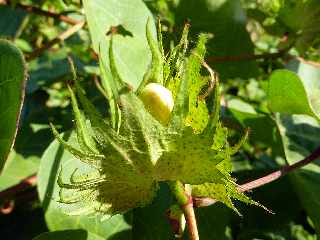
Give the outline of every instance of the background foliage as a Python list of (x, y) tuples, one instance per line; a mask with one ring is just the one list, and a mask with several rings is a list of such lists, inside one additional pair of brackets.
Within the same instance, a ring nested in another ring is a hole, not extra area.
[[(73, 117), (66, 82), (73, 78), (66, 57), (71, 56), (75, 63), (82, 82), (92, 101), (106, 113), (104, 97), (99, 93), (95, 84), (97, 78), (101, 76), (101, 84), (108, 88), (108, 71), (100, 73), (97, 52), (106, 57), (99, 62), (107, 66), (109, 61), (107, 51), (110, 42), (105, 40), (110, 27), (122, 25), (127, 32), (114, 38), (116, 63), (124, 79), (129, 79), (132, 86), (137, 86), (147, 68), (151, 57), (145, 37), (145, 24), (148, 16), (159, 17), (163, 23), (165, 50), (179, 40), (185, 21), (191, 24), (191, 46), (201, 32), (211, 33), (206, 60), (219, 75), (222, 86), (221, 112), (223, 124), (233, 129), (230, 140), (235, 142), (247, 126), (251, 129), (248, 141), (238, 154), (233, 157), (234, 176), (242, 183), (256, 178), (288, 164), (292, 164), (306, 157), (320, 145), (320, 4), (318, 0), (269, 0), (257, 1), (223, 0), (219, 1), (209, 0), (85, 0), (81, 2), (76, 0), (38, 1), (24, 0), (20, 1), (0, 1), (0, 37), (11, 40), (23, 53), (27, 61), (29, 76), (25, 90), (26, 96), (21, 115), (19, 130), (14, 148), (10, 153), (0, 177), (0, 202), (1, 206), (0, 225), (2, 238), (32, 239), (174, 239), (164, 213), (173, 199), (166, 186), (161, 186), (156, 200), (147, 207), (135, 209), (124, 215), (118, 215), (106, 221), (100, 222), (99, 217), (67, 216), (55, 205), (57, 199), (56, 184), (57, 173), (61, 162), (72, 158), (52, 136), (47, 122), (52, 122), (72, 142), (74, 136), (69, 132), (73, 127)], [(320, 233), (320, 160), (277, 181), (253, 191), (250, 196), (274, 211), (276, 215), (271, 215), (258, 208), (238, 204), (242, 217), (238, 216), (219, 203), (209, 207), (196, 209), (201, 239), (311, 239), (317, 239)], [(2, 138), (5, 133), (6, 109), (2, 104), (10, 101), (10, 107), (15, 108), (13, 118), (19, 110), (20, 96), (12, 100), (5, 95), (8, 80), (3, 73), (9, 71), (1, 69), (4, 59), (1, 54), (5, 52), (0, 41), (0, 166), (4, 161)], [(68, 38), (56, 41), (57, 36), (86, 17), (87, 24)], [(34, 183), (18, 191), (6, 192), (22, 180), (37, 173), (37, 194)], [(14, 68), (21, 82), (9, 88), (16, 94), (22, 94), (16, 89), (23, 89), (23, 63)], [(56, 17), (46, 16), (35, 9), (59, 13)], [(62, 15), (75, 21), (71, 23), (60, 19)], [(28, 9), (24, 6), (34, 6), (33, 10)], [(52, 42), (56, 43), (47, 49)]]

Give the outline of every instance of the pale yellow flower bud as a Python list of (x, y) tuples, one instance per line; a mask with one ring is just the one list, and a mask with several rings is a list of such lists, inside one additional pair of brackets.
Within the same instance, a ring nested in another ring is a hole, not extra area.
[(146, 108), (157, 120), (163, 124), (165, 124), (169, 121), (171, 112), (172, 112), (174, 106), (174, 102), (173, 97), (171, 91), (166, 88), (160, 84), (154, 83), (150, 83), (143, 89), (140, 95), (141, 100), (142, 100)]

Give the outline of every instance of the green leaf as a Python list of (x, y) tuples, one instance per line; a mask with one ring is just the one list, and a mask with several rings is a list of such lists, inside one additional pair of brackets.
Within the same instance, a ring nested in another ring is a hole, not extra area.
[(319, 80), (320, 76), (320, 70), (319, 66), (315, 66), (306, 62), (294, 60), (293, 60), (288, 63), (287, 68), (292, 71), (293, 71), (300, 77), (302, 82), (303, 82), (305, 88), (312, 108), (317, 115), (318, 117), (320, 114), (320, 100), (319, 96), (320, 92), (320, 84)]
[(2, 171), (9, 153), (14, 143), (20, 116), (20, 112), (23, 105), (26, 76), (25, 63), (22, 54), (19, 49), (9, 42), (5, 40), (0, 40), (0, 107), (1, 111), (0, 116), (0, 124), (1, 128), (0, 133), (0, 172)]
[(301, 78), (293, 72), (286, 70), (277, 70), (272, 73), (269, 80), (268, 99), (269, 108), (274, 112), (277, 112), (291, 114), (305, 114), (316, 118), (320, 120), (320, 116), (319, 113), (320, 109), (318, 105), (319, 104), (316, 95), (320, 92), (320, 88), (307, 83), (307, 78)]
[[(45, 216), (48, 227), (51, 231), (73, 229), (79, 229), (79, 228), (87, 230), (88, 232), (106, 239), (117, 236), (123, 236), (119, 239), (131, 239), (130, 214), (124, 216), (120, 214), (106, 220), (102, 220), (103, 216), (104, 215), (98, 214), (90, 216), (82, 215), (77, 215), (71, 216), (66, 214), (64, 209), (72, 207), (59, 202), (60, 198), (59, 193), (60, 188), (57, 182), (60, 168), (62, 163), (68, 166), (63, 170), (67, 173), (74, 173), (74, 169), (83, 166), (79, 160), (75, 159), (71, 154), (64, 150), (62, 145), (55, 139), (50, 145), (45, 152), (41, 160), (40, 168), (38, 174), (38, 190), (40, 199), (45, 212)], [(76, 134), (72, 134), (68, 141), (71, 145), (76, 143)], [(71, 135), (69, 134), (65, 134), (66, 137)]]
[[(83, 2), (92, 41), (95, 52), (100, 54), (100, 58), (103, 61), (107, 76), (103, 83), (106, 87), (112, 76), (110, 75), (109, 60), (109, 51), (110, 35), (106, 35), (111, 29), (111, 27), (118, 27), (119, 31), (114, 36), (114, 45), (115, 63), (120, 75), (121, 79), (124, 79), (127, 83), (136, 88), (142, 80), (145, 73), (150, 62), (151, 58), (150, 50), (146, 47), (148, 44), (145, 31), (146, 27), (147, 19), (153, 17), (147, 8), (141, 0), (125, 0), (121, 1), (115, 0), (111, 0), (107, 2), (103, 0), (85, 0)], [(153, 30), (154, 38), (156, 38), (156, 30), (153, 24)]]
[[(292, 164), (310, 155), (316, 148), (320, 146), (319, 133), (320, 135), (320, 125), (315, 119), (308, 116), (298, 115), (287, 116), (278, 114), (276, 118), (277, 123), (281, 137), (286, 159), (288, 164)], [(320, 167), (318, 163), (314, 162), (291, 174), (290, 179), (296, 192), (305, 209), (312, 220), (318, 234), (320, 234), (320, 195), (318, 189), (318, 184), (320, 180)]]
[[(320, 89), (318, 81), (318, 77), (320, 72), (317, 68), (304, 63), (294, 62), (290, 62), (289, 68), (295, 70), (298, 74), (285, 70), (281, 70), (274, 72), (270, 78), (269, 93), (269, 105), (271, 109), (282, 113), (299, 114), (306, 114), (319, 120), (319, 107), (318, 94)], [(282, 140), (286, 160), (290, 164), (302, 159), (310, 154), (314, 149), (320, 145), (318, 138), (316, 137), (319, 133), (319, 124), (313, 119), (304, 115), (299, 116), (295, 115), (291, 116), (282, 115), (277, 115), (276, 119)], [(314, 222), (315, 228), (319, 234), (320, 225), (318, 218), (320, 212), (314, 211), (315, 208), (319, 208), (320, 196), (317, 196), (315, 183), (319, 181), (319, 167), (313, 163), (289, 176), (299, 197), (309, 215)]]
[(305, 87), (301, 79), (294, 73), (290, 71), (286, 70), (277, 70), (272, 73), (269, 79), (268, 99), (269, 107), (273, 112), (278, 112), (292, 114), (306, 114), (311, 116), (318, 117), (312, 106), (307, 94)]
[(294, 73), (290, 71), (286, 70), (278, 70), (273, 72), (269, 80), (270, 81), (268, 93), (269, 93), (268, 99), (269, 103), (269, 108), (274, 112), (286, 113), (291, 114), (304, 114), (312, 116), (318, 118), (317, 113), (313, 108), (311, 103), (308, 97), (307, 92), (303, 83), (299, 77)]

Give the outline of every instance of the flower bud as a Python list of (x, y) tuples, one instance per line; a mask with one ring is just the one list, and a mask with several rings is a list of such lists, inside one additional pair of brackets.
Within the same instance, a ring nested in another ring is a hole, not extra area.
[(174, 104), (173, 97), (171, 91), (166, 88), (160, 84), (156, 83), (151, 83), (147, 85), (146, 85), (144, 89), (140, 92), (140, 97), (144, 104), (146, 108), (157, 120), (163, 124), (167, 124), (170, 118), (171, 110), (172, 112)]

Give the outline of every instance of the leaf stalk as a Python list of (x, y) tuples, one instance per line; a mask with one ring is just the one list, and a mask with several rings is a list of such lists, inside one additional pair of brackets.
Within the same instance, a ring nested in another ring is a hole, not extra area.
[(173, 182), (169, 182), (169, 186), (177, 201), (180, 207), (183, 212), (186, 222), (188, 231), (189, 239), (192, 240), (199, 240), (199, 236), (196, 219), (194, 210), (193, 205), (193, 201), (191, 195), (187, 193), (187, 192), (184, 185), (179, 181), (171, 181)]

